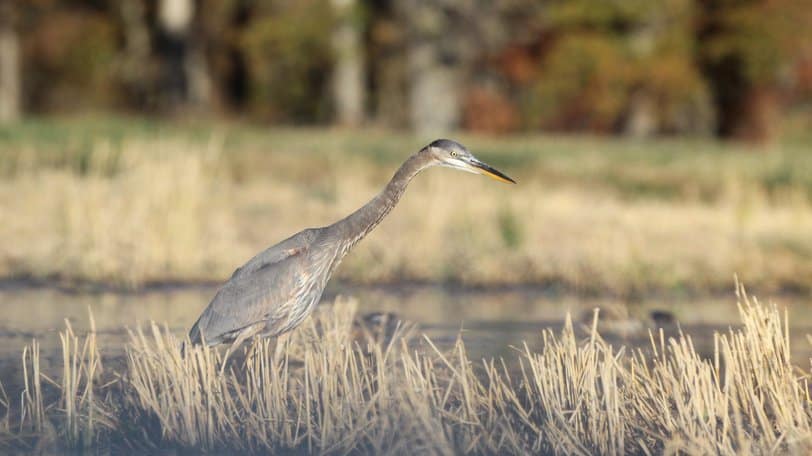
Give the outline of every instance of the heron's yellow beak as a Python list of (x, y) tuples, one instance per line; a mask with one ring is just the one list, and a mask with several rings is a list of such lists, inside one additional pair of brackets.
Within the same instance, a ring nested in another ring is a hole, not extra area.
[(474, 160), (470, 163), (476, 170), (479, 174), (483, 174), (501, 182), (508, 183), (517, 184), (514, 180), (508, 176), (492, 167), (478, 160)]

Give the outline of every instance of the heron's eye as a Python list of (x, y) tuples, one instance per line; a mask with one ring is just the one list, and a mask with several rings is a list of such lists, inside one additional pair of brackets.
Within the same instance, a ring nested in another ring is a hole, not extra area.
[(455, 151), (451, 151), (450, 153), (452, 157), (457, 157), (457, 152)]

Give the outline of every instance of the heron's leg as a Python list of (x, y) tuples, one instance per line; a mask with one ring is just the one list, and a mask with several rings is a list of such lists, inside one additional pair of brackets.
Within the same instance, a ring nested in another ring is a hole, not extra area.
[(245, 340), (254, 335), (258, 332), (260, 326), (256, 325), (249, 326), (245, 328), (241, 331), (227, 350), (224, 356), (221, 367), (220, 372), (221, 376), (223, 374), (229, 357), (231, 353), (237, 349)]

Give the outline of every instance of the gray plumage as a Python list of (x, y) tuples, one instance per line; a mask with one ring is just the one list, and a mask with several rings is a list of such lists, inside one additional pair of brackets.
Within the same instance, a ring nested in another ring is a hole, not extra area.
[(280, 335), (298, 326), (315, 308), (332, 273), (349, 250), (378, 224), (398, 202), (412, 178), (426, 168), (437, 165), (488, 175), (502, 181), (515, 183), (512, 179), (478, 160), (460, 144), (450, 140), (436, 140), (406, 160), (383, 190), (369, 202), (345, 218), (329, 226), (304, 230), (258, 254), (237, 270), (221, 288), (190, 330), (189, 337), (193, 343), (211, 345), (232, 342), (238, 343), (252, 336), (272, 337)]

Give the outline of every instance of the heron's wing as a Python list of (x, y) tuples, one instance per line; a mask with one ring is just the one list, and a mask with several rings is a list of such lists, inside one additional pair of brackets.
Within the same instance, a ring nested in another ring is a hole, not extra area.
[(244, 274), (250, 273), (267, 266), (281, 261), (290, 256), (298, 254), (310, 247), (318, 235), (320, 229), (306, 229), (266, 249), (255, 256), (245, 264), (235, 270), (231, 278), (232, 280)]
[(190, 331), (190, 337), (194, 343), (198, 343), (205, 339), (207, 344), (216, 344), (228, 339), (236, 331), (261, 321), (272, 322), (284, 315), (286, 308), (293, 304), (298, 292), (309, 279), (311, 273), (305, 260), (317, 234), (306, 230), (262, 252), (236, 271), (232, 276), (221, 288)]

